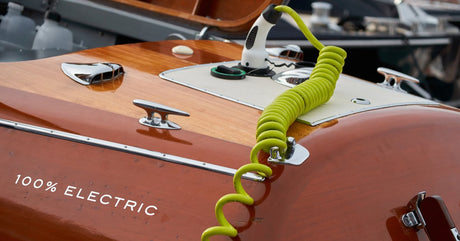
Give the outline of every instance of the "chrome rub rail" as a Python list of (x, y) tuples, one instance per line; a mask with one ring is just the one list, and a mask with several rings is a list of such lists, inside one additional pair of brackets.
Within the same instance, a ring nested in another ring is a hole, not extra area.
[[(177, 156), (128, 145), (109, 141), (70, 133), (46, 128), (8, 120), (2, 119), (0, 117), (0, 126), (2, 126), (31, 133), (42, 135), (65, 140), (76, 142), (89, 145), (111, 149), (124, 152), (143, 156), (158, 159), (164, 161), (197, 168), (232, 176), (236, 173), (236, 169), (226, 167)], [(265, 178), (254, 173), (245, 173), (243, 178), (253, 181), (263, 181)]]

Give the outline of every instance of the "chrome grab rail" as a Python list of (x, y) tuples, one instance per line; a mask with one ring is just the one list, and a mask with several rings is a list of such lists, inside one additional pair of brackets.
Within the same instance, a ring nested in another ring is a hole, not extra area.
[[(99, 147), (110, 149), (127, 153), (135, 154), (168, 162), (210, 171), (227, 175), (232, 176), (236, 173), (236, 169), (231, 168), (182, 157), (159, 152), (133, 146), (85, 136), (46, 128), (8, 120), (2, 119), (0, 117), (0, 125), (5, 127), (27, 132), (51, 137)], [(253, 181), (263, 181), (265, 178), (254, 173), (245, 173), (243, 178)]]

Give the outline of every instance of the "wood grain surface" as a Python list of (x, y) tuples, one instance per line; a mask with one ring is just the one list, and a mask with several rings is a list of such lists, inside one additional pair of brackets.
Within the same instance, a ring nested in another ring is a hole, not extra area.
[[(240, 59), (241, 46), (214, 41), (164, 41), (114, 46), (89, 50), (38, 60), (13, 63), (0, 63), (0, 86), (9, 87), (74, 103), (135, 118), (140, 118), (145, 115), (145, 111), (131, 104), (134, 99), (143, 99), (155, 102), (188, 112), (191, 117), (182, 117), (170, 116), (171, 120), (180, 124), (183, 129), (250, 146), (255, 145), (255, 133), (257, 120), (261, 112), (255, 109), (222, 99), (161, 79), (158, 74), (166, 70), (199, 64), (227, 61)], [(64, 62), (88, 63), (101, 62), (114, 62), (122, 65), (126, 73), (121, 81), (94, 87), (87, 87), (78, 84), (63, 74), (59, 66)], [(178, 45), (184, 45), (194, 49), (194, 54), (187, 58), (173, 54), (171, 49)], [(291, 132), (291, 136), (298, 137), (309, 133), (311, 129), (301, 124), (296, 124)]]
[[(207, 94), (197, 92), (185, 87), (165, 81), (158, 77), (159, 73), (165, 70), (201, 63), (225, 61), (238, 58), (239, 46), (233, 45), (222, 45), (217, 42), (173, 42), (155, 43), (147, 43), (117, 46), (79, 52), (66, 55), (39, 60), (14, 63), (0, 63), (0, 71), (5, 72), (0, 77), (0, 85), (7, 87), (18, 89), (86, 106), (136, 118), (145, 117), (145, 111), (131, 104), (134, 99), (143, 99), (155, 102), (185, 111), (191, 114), (190, 118), (170, 116), (171, 120), (179, 123), (184, 129), (247, 144), (254, 143), (254, 124), (257, 120), (259, 111), (227, 101), (214, 98)], [(91, 88), (78, 84), (63, 74), (59, 66), (64, 62), (90, 63), (97, 62), (113, 62), (121, 64), (126, 72), (119, 86), (107, 85)], [(186, 60), (172, 55), (171, 49), (178, 44), (187, 45), (196, 51), (194, 55)], [(236, 126), (232, 123), (241, 123)], [(183, 101), (184, 97), (188, 101)]]
[(188, 21), (189, 23), (202, 24), (202, 25), (216, 27), (227, 32), (241, 32), (248, 31), (251, 26), (256, 19), (269, 4), (280, 4), (284, 1), (278, 0), (257, 0), (247, 1), (243, 0), (236, 2), (234, 1), (230, 2), (223, 0), (196, 0), (192, 1), (186, 0), (146, 0), (142, 1), (134, 0), (102, 0), (101, 2), (108, 5), (118, 3), (120, 8), (125, 8), (129, 7), (146, 11), (161, 18), (183, 21)]
[[(460, 128), (460, 111), (446, 106), (400, 106), (364, 112), (336, 119), (314, 128), (296, 122), (288, 132), (310, 151), (310, 157), (300, 166), (270, 165), (275, 173), (267, 181), (260, 183), (244, 181), (244, 186), (255, 200), (254, 207), (233, 203), (225, 207), (225, 214), (240, 233), (232, 240), (335, 240), (428, 241), (425, 232), (403, 227), (400, 216), (408, 211), (407, 202), (420, 191), (442, 197), (455, 223), (460, 224), (460, 159), (457, 153)], [(239, 59), (242, 46), (212, 41), (166, 41), (106, 47), (41, 60), (0, 64), (0, 117), (78, 134), (102, 136), (107, 139), (236, 168), (248, 162), (247, 156), (254, 142), (255, 127), (260, 111), (160, 79), (158, 74), (166, 70), (190, 65)], [(0, 128), (0, 239), (12, 240), (199, 240), (202, 230), (218, 224), (213, 213), (215, 203), (222, 195), (234, 192), (230, 176), (146, 157), (33, 134), (9, 128)], [(94, 87), (82, 86), (66, 77), (59, 68), (61, 62), (101, 62), (117, 62), (125, 67), (126, 74), (121, 81)], [(184, 129), (175, 133), (159, 132), (139, 125), (136, 120), (146, 113), (132, 104), (132, 99), (145, 99), (187, 111), (192, 116), (174, 118)], [(24, 176), (58, 183), (56, 193), (22, 184)], [(173, 55), (170, 50), (176, 45), (187, 45), (196, 52), (187, 59)], [(146, 215), (141, 202), (159, 207), (155, 216)], [(127, 199), (135, 201), (140, 211), (126, 206)], [(115, 196), (125, 198), (123, 204), (116, 205)], [(219, 235), (212, 240), (231, 240)], [(110, 199), (102, 194), (111, 194), (110, 204), (103, 204)]]

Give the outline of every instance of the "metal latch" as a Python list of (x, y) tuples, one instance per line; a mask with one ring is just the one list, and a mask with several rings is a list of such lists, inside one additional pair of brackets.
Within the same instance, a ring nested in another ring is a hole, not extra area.
[(384, 81), (378, 84), (386, 88), (391, 88), (397, 91), (405, 93), (407, 92), (401, 88), (401, 84), (403, 81), (407, 81), (415, 83), (419, 84), (417, 83), (421, 82), (417, 79), (413, 77), (397, 71), (390, 69), (382, 67), (378, 67), (380, 68), (377, 68), (377, 72), (383, 75), (384, 75)]
[(426, 192), (419, 192), (413, 199), (412, 197), (407, 206), (411, 211), (401, 216), (401, 219), (404, 225), (409, 228), (413, 228), (417, 230), (424, 229), (426, 233), (431, 241), (460, 241), (460, 235), (448, 211), (446, 206), (441, 197), (437, 196), (426, 197)]
[(296, 165), (300, 165), (307, 160), (310, 154), (308, 150), (304, 147), (302, 145), (296, 144), (295, 139), (292, 137), (288, 137), (287, 140), (287, 149), (284, 154), (284, 157), (281, 153), (280, 149), (276, 146), (271, 148), (270, 151), (270, 156), (267, 160), (272, 163), (283, 164)]
[[(137, 99), (133, 100), (133, 104), (143, 109), (147, 112), (147, 116), (139, 119), (140, 124), (155, 128), (173, 130), (177, 130), (182, 128), (179, 125), (169, 120), (168, 119), (168, 115), (190, 116), (189, 113), (176, 109), (156, 103), (144, 100)], [(156, 113), (160, 116), (155, 116)]]

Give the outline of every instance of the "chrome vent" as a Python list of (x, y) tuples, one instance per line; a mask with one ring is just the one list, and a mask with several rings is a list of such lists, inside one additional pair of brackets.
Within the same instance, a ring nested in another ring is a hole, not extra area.
[(83, 85), (89, 85), (96, 84), (117, 79), (124, 74), (123, 68), (120, 64), (112, 63), (62, 63), (61, 66), (62, 71), (70, 78), (75, 81)]

